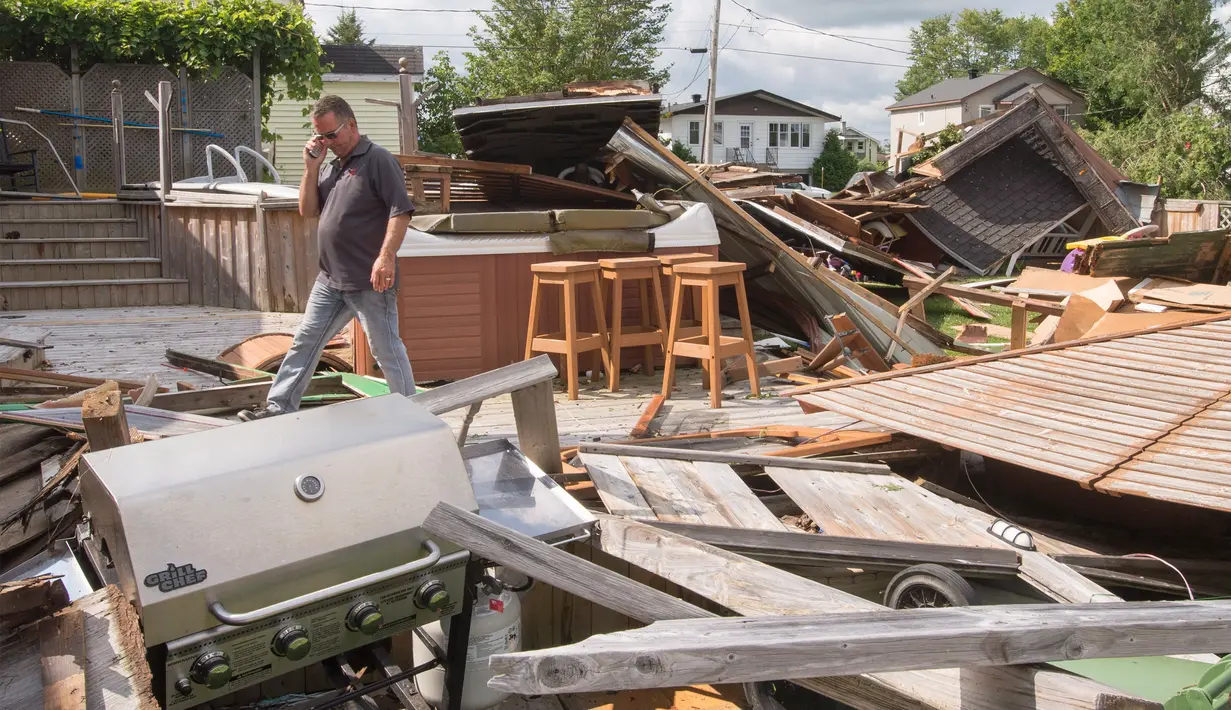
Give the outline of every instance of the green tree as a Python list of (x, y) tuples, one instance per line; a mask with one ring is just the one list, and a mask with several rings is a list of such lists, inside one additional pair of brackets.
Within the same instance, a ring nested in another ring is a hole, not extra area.
[(472, 104), (474, 100), (468, 78), (459, 74), (451, 62), (447, 52), (442, 50), (433, 56), (431, 68), (426, 71), (422, 85), (423, 97), (419, 104), (417, 113), (420, 149), (427, 152), (461, 155), (464, 150), (452, 116), (454, 109)]
[(821, 154), (815, 159), (811, 167), (814, 184), (833, 192), (843, 189), (852, 176), (858, 171), (860, 161), (855, 155), (844, 149), (839, 132), (835, 129), (831, 129), (826, 134)]
[(945, 128), (941, 130), (933, 140), (912, 156), (912, 165), (919, 165), (934, 157), (948, 148), (962, 141), (963, 133), (956, 125), (949, 123)]
[(664, 137), (660, 137), (660, 142), (670, 150), (675, 156), (687, 163), (699, 163), (698, 159), (688, 146), (678, 139), (668, 139)]
[(1045, 19), (1035, 16), (1007, 17), (999, 9), (987, 10), (965, 9), (955, 17), (949, 13), (924, 20), (919, 27), (911, 29), (910, 67), (897, 85), (897, 99), (916, 93), (944, 79), (964, 76), (971, 68), (986, 73), (1029, 67), (1043, 69), (1046, 65), (1047, 40), (1049, 25)]
[(645, 80), (656, 87), (666, 85), (670, 71), (654, 69), (671, 4), (654, 0), (494, 0), (492, 9), (482, 15), (483, 27), (473, 26), (469, 32), (477, 51), (466, 53), (467, 70), (478, 95), (491, 97), (529, 94), (558, 90), (565, 84), (578, 81), (624, 80)]
[(364, 23), (358, 18), (355, 8), (342, 11), (335, 23), (328, 29), (325, 41), (326, 44), (349, 45), (365, 45), (372, 46), (375, 42), (375, 38), (364, 40)]
[(1223, 0), (1139, 0), (1129, 3), (1118, 0), (1065, 0), (1054, 11), (1054, 26), (1048, 40), (1050, 74), (1073, 86), (1088, 97), (1089, 125), (1119, 125), (1153, 111), (1172, 112), (1208, 95), (1211, 75), (1230, 53), (1227, 30), (1213, 17), (1213, 9)]
[(1227, 173), (1231, 163), (1231, 127), (1219, 116), (1194, 105), (1169, 114), (1152, 112), (1143, 118), (1120, 127), (1109, 127), (1086, 135), (1092, 146), (1134, 181), (1153, 183), (1161, 177), (1163, 195), (1174, 198), (1220, 200), (1231, 198), (1231, 185)]

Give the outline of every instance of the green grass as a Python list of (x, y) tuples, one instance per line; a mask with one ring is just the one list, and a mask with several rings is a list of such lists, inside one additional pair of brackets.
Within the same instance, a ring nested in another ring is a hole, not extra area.
[[(970, 324), (992, 324), (1010, 328), (1012, 308), (987, 304), (978, 304), (980, 308), (992, 314), (993, 318), (988, 321), (972, 317), (956, 303), (944, 296), (939, 295), (930, 297), (924, 302), (928, 323), (950, 337), (956, 337), (958, 326)], [(906, 302), (909, 297), (907, 291), (902, 287), (877, 283), (863, 284), (893, 304), (900, 305)], [(953, 279), (954, 282), (985, 280), (985, 277), (973, 276), (962, 279)], [(1008, 342), (1005, 338), (989, 336), (987, 342)], [(1037, 325), (1028, 322), (1027, 329), (1032, 332)]]

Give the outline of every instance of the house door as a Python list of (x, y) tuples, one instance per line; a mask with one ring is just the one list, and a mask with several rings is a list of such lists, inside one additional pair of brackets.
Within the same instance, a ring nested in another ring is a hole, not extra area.
[(749, 123), (741, 123), (739, 126), (739, 148), (746, 150), (751, 150), (753, 146), (752, 145), (753, 124)]

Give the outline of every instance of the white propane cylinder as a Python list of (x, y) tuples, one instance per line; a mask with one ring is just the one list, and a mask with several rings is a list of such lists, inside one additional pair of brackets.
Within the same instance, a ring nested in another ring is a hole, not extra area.
[[(488, 668), (488, 658), (495, 654), (520, 651), (521, 647), (521, 604), (517, 593), (506, 589), (500, 595), (491, 595), (480, 586), (472, 617), (461, 706), (463, 710), (486, 710), (502, 703), (511, 694), (490, 689), (486, 684), (495, 675)], [(443, 708), (445, 673), (443, 665), (419, 674), (415, 677), (417, 689), (425, 701), (436, 708)], [(447, 637), (452, 617), (425, 625), (421, 628), (439, 647), (447, 652)], [(419, 664), (432, 657), (432, 653), (417, 635), (412, 635), (415, 664)]]

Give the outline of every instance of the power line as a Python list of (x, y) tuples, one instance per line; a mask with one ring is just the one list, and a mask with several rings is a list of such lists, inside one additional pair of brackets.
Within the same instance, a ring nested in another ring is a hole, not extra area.
[[(909, 65), (837, 58), (766, 51), (743, 48), (730, 48), (724, 51), (751, 53), (756, 54), (794, 58), (854, 64), (900, 68), (909, 68)], [(658, 49), (682, 51), (692, 51), (687, 48), (679, 47), (661, 47)]]
[(359, 9), (381, 11), (432, 13), (455, 13), (476, 14), (490, 11), (490, 8), (474, 9), (432, 8), (379, 7), (336, 3), (317, 2), (310, 0), (305, 0), (303, 4), (309, 6), (332, 7), (346, 9)]
[(832, 33), (809, 27), (800, 24), (761, 14), (742, 4), (736, 0), (730, 0), (736, 5), (744, 9), (758, 18), (782, 23), (818, 34), (887, 51), (905, 54), (909, 54), (909, 52), (902, 50), (873, 44), (856, 39), (849, 36)]

